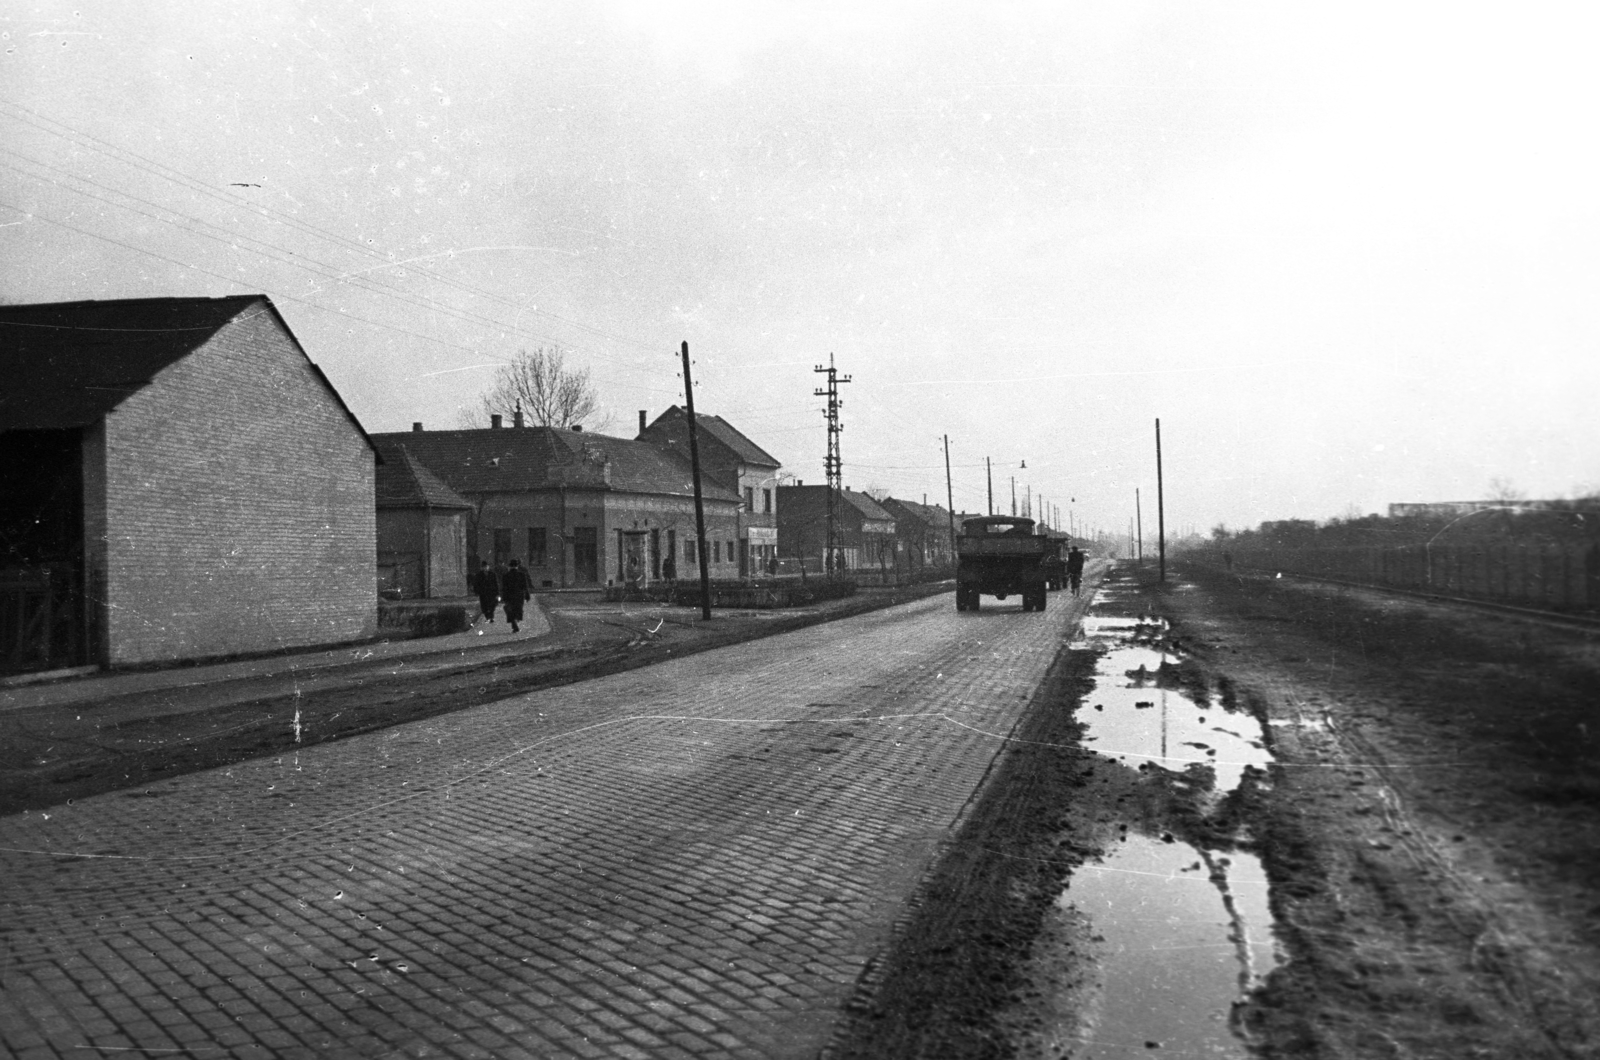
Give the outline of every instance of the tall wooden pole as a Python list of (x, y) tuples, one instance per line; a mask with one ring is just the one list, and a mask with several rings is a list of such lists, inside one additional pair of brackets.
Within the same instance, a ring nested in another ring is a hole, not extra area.
[(1162, 473), (1162, 462), (1160, 420), (1156, 417), (1155, 424), (1156, 454), (1158, 478), (1158, 539), (1159, 561), (1159, 580), (1165, 582), (1164, 500), (1164, 491)]
[(990, 458), (986, 456), (986, 474), (988, 497), (988, 506), (987, 515), (991, 516), (994, 514), (993, 501), (992, 466)]
[(953, 501), (953, 491), (950, 468), (948, 435), (946, 433), (943, 438), (947, 478), (947, 496), (950, 543), (950, 547), (952, 558), (956, 553), (956, 536)]
[(1136, 487), (1136, 508), (1137, 546), (1136, 555), (1137, 563), (1142, 567), (1143, 554), (1142, 549), (1143, 544), (1142, 531), (1142, 512), (1141, 493), (1140, 489)]
[(697, 537), (697, 556), (700, 572), (703, 620), (711, 620), (709, 572), (700, 465), (698, 453), (696, 421), (694, 407), (688, 343), (684, 341), (681, 349), (686, 399), (687, 419), (692, 471)]

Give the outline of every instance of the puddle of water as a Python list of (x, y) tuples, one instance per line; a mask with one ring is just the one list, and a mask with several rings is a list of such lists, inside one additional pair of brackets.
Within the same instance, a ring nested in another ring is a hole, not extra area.
[[(1210, 764), (1215, 770), (1217, 792), (1227, 792), (1237, 788), (1246, 765), (1264, 768), (1270, 760), (1258, 721), (1246, 714), (1226, 712), (1220, 705), (1201, 705), (1184, 692), (1162, 685), (1172, 683), (1177, 656), (1156, 649), (1124, 642), (1103, 654), (1097, 665), (1095, 687), (1085, 698), (1078, 717), (1089, 727), (1084, 741), (1096, 752), (1132, 765), (1148, 762), (1179, 773), (1193, 764)], [(1117, 635), (1121, 629), (1102, 625), (1097, 633)]]
[(1162, 1057), (1246, 1058), (1248, 1054), (1228, 1025), (1232, 1005), (1278, 964), (1267, 901), (1267, 885), (1260, 863), (1253, 855), (1204, 853), (1182, 842), (1167, 843), (1134, 834), (1121, 843), (1102, 864), (1081, 866), (1058, 901), (1083, 913), (1102, 942), (1103, 998), (1090, 1038), (1076, 1055), (1092, 1060), (1126, 1057), (1158, 1048)]

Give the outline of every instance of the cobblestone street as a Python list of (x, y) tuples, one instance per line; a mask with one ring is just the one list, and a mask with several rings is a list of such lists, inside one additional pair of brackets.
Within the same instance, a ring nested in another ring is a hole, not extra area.
[(958, 615), (949, 594), (598, 680), (552, 689), (302, 751), (0, 819), (0, 1052), (21, 1057), (154, 1054), (255, 1058), (328, 1056), (593, 1057), (815, 1056), (828, 1042), (843, 1003), (990, 767), (1085, 603), (1060, 592), (1043, 615), (1021, 613), (1016, 599)]

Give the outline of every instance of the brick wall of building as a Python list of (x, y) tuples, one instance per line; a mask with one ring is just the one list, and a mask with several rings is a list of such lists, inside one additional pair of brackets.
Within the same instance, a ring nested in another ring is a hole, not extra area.
[(246, 653), (359, 639), (376, 632), (374, 457), (368, 444), (269, 308), (263, 303), (251, 307), (191, 355), (165, 369), (152, 384), (132, 395), (105, 419), (103, 435), (104, 465), (86, 524), (105, 536), (90, 549), (94, 583), (103, 585), (101, 660), (113, 665)]

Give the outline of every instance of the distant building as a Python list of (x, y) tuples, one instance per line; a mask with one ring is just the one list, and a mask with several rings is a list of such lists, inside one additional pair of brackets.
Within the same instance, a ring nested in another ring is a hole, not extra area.
[[(779, 462), (720, 416), (696, 413), (696, 442), (703, 476), (734, 492), (741, 500), (737, 537), (740, 576), (763, 572), (777, 555), (778, 534), (776, 509)], [(646, 412), (641, 410), (638, 440), (661, 446), (688, 458), (689, 452), (687, 413), (675, 404), (646, 426)]]
[[(887, 497), (878, 503), (894, 518), (896, 535), (900, 542), (900, 551), (912, 573), (925, 568), (949, 567), (954, 564), (951, 548), (952, 519), (949, 510), (942, 506), (924, 504)], [(960, 516), (953, 522), (955, 533), (960, 534)]]
[[(876, 568), (896, 569), (896, 526), (894, 517), (867, 494), (845, 488), (840, 492), (836, 509), (836, 541), (845, 569)], [(811, 564), (811, 569), (824, 568), (827, 542), (827, 486), (793, 485), (779, 488), (778, 515), (779, 555)]]
[(0, 669), (21, 670), (93, 664), (118, 666), (241, 654), (356, 640), (376, 633), (374, 477), (376, 454), (364, 431), (265, 295), (220, 298), (168, 298), (0, 307), (0, 490), (0, 608), (7, 617), (0, 635)]
[[(374, 435), (381, 449), (400, 445), (421, 466), (472, 506), (467, 515), (466, 546), (470, 570), (484, 560), (502, 571), (514, 557), (527, 566), (536, 588), (594, 587), (664, 578), (670, 566), (679, 580), (698, 576), (692, 473), (688, 456), (648, 443), (573, 430), (544, 427), (503, 427), (497, 415), (489, 429), (426, 431), (417, 423), (412, 432)], [(709, 481), (703, 487), (709, 572), (713, 577), (732, 578), (738, 575), (739, 498), (729, 489)]]
[(1403, 503), (1392, 503), (1388, 505), (1388, 517), (1393, 518), (1413, 518), (1417, 517), (1448, 518), (1469, 515), (1477, 511), (1506, 509), (1527, 510), (1547, 510), (1560, 507), (1562, 502), (1543, 500), (1482, 500), (1474, 501)]
[(380, 594), (403, 598), (461, 597), (468, 594), (468, 521), (475, 507), (415, 459), (405, 445), (391, 440), (378, 446), (384, 462), (377, 469), (376, 484), (378, 585)]

